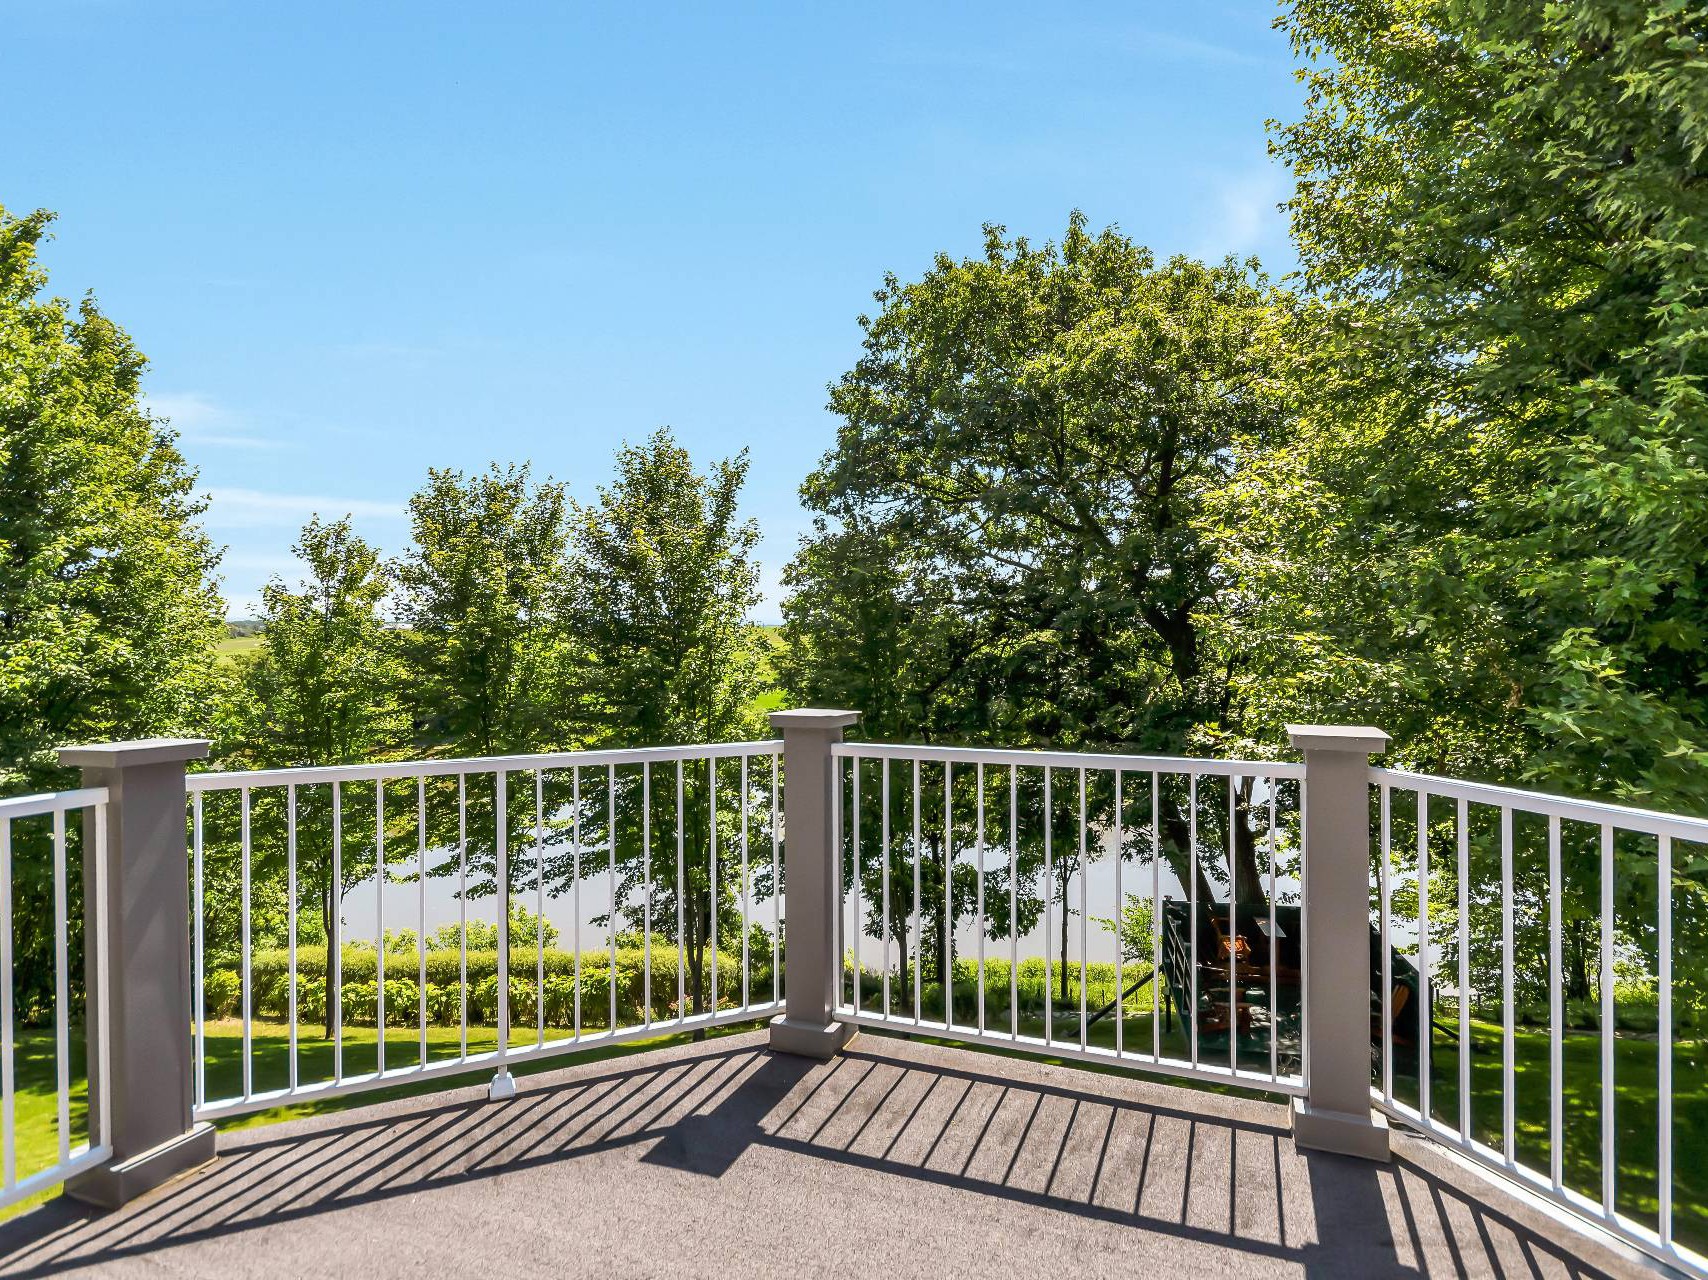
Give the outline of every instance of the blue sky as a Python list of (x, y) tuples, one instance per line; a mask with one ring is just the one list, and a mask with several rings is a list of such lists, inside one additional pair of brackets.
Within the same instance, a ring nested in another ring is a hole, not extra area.
[(212, 501), (206, 525), (227, 551), (223, 582), (233, 617), (250, 616), (262, 581), (293, 570), (289, 547), (308, 514), (349, 514), (388, 552), (407, 545), (404, 505), (429, 468), (527, 460), (586, 498), (608, 477), (613, 449), (668, 424), (701, 460), (751, 449), (747, 510), (762, 525), (768, 621), (777, 617), (776, 576), (808, 524), (796, 488), (834, 438), (824, 388), (858, 357), (858, 319), (886, 270), (916, 277), (936, 251), (975, 252), (986, 220), (1039, 239), (1058, 236), (1075, 206), (1165, 253), (1258, 255), (1278, 274), (1293, 265), (1280, 213), (1286, 178), (1266, 157), (1264, 119), (1294, 117), (1301, 96), (1271, 3), (1076, 5), (286, 6), (0, 1), (0, 89), (9, 126), (0, 155), (0, 205), (57, 211), (56, 239), (44, 252), (56, 294), (93, 292), (150, 357), (149, 401), (172, 419)]

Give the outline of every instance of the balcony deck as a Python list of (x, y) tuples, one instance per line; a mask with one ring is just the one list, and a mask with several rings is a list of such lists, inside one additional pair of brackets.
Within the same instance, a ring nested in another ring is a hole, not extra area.
[(1037, 1276), (1066, 1268), (1083, 1275), (1164, 1276), (1636, 1275), (1652, 1273), (1511, 1198), (1422, 1140), (1396, 1133), (1390, 1166), (1294, 1151), (1282, 1106), (866, 1034), (826, 1065), (767, 1053), (763, 1033), (749, 1033), (525, 1078), (513, 1103), (487, 1103), (483, 1089), (465, 1089), (224, 1135), (218, 1164), (105, 1217), (60, 1199), (0, 1227), (0, 1274), (49, 1276), (90, 1268), (114, 1276), (709, 1276)]

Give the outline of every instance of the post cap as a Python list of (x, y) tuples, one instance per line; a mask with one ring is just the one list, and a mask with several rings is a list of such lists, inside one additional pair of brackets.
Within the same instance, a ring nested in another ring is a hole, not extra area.
[(1387, 733), (1375, 727), (1364, 726), (1287, 725), (1291, 745), (1303, 751), (1339, 751), (1369, 754), (1381, 753), (1387, 749), (1390, 739)]
[(131, 741), (63, 747), (58, 750), (59, 762), (65, 766), (112, 769), (202, 759), (209, 755), (211, 743), (208, 739), (153, 738)]
[(801, 708), (768, 712), (769, 722), (773, 728), (780, 730), (799, 729), (812, 729), (829, 730), (843, 728), (857, 723), (861, 715), (859, 711), (833, 709)]

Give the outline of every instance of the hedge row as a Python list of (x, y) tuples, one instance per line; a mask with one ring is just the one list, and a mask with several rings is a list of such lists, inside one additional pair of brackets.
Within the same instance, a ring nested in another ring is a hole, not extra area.
[[(373, 1025), (378, 1001), (377, 956), (372, 950), (345, 948), (341, 957), (341, 1007), (345, 1024)], [(460, 952), (446, 950), (427, 952), (427, 1010), (430, 1023), (458, 1025), (464, 998)], [(282, 949), (259, 952), (251, 959), (251, 1007), (256, 1017), (288, 1018), (290, 987), (289, 952)], [(420, 954), (394, 953), (386, 955), (386, 1025), (417, 1025), (420, 1003)], [(543, 953), (546, 1021), (553, 1026), (573, 1025), (577, 984), (575, 953), (553, 949)], [(608, 950), (580, 954), (580, 994), (583, 1024), (603, 1025), (610, 1003), (611, 956)], [(492, 1022), (496, 1016), (498, 983), (496, 950), (467, 953), (467, 1001), (469, 1022)], [(325, 947), (300, 947), (297, 953), (297, 1006), (300, 1021), (324, 1019), (327, 984)], [(646, 952), (641, 948), (617, 951), (616, 985), (619, 1021), (641, 1018), (646, 990)], [(512, 949), (510, 956), (510, 1007), (513, 1023), (537, 1021), (537, 951)], [(679, 954), (674, 946), (652, 947), (651, 1005), (655, 1016), (667, 1016), (677, 1003)], [(242, 1007), (242, 977), (236, 969), (214, 969), (206, 975), (203, 994), (209, 1019), (235, 1016)], [(741, 955), (721, 952), (717, 960), (718, 1006), (728, 1008), (740, 1001), (742, 990)], [(750, 954), (749, 990), (755, 1000), (768, 998), (773, 988), (771, 958), (768, 952)], [(710, 984), (710, 953), (701, 963), (702, 981)], [(685, 981), (691, 1000), (692, 975)]]
[[(1077, 959), (1067, 965), (1067, 998), (1062, 997), (1063, 972), (1059, 960), (1053, 960), (1047, 973), (1042, 957), (1029, 957), (1019, 963), (1012, 982), (1022, 1013), (1043, 1013), (1046, 987), (1057, 1012), (1078, 1011), (1081, 973)], [(988, 958), (985, 962), (985, 1005), (989, 1010), (1007, 1010), (1014, 967), (1008, 959)], [(1085, 1000), (1092, 1011), (1116, 1000), (1116, 967), (1110, 962), (1087, 964), (1085, 976)], [(952, 966), (955, 1007), (977, 1008), (979, 965), (977, 959), (956, 959)], [(863, 1008), (880, 1004), (884, 972), (868, 965), (861, 967), (861, 1000)], [(942, 1016), (942, 984), (934, 969), (927, 967), (921, 989), (922, 1009)], [(912, 1001), (912, 966), (889, 971), (891, 1003)], [(1146, 977), (1151, 967), (1146, 962), (1124, 963), (1120, 983), (1128, 989)], [(842, 975), (843, 999), (853, 999), (853, 968), (850, 957), (845, 957)], [(1145, 1007), (1149, 1008), (1149, 994), (1140, 993)]]

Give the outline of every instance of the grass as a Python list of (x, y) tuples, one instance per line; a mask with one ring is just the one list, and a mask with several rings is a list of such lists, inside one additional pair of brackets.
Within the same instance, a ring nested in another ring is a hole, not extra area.
[[(1615, 1200), (1622, 1213), (1652, 1226), (1657, 1220), (1658, 1041), (1624, 1034), (1615, 1039), (1615, 1122), (1619, 1159)], [(1697, 1041), (1674, 1045), (1674, 1208), (1676, 1237), (1687, 1246), (1708, 1251), (1708, 1043)], [(1566, 1036), (1563, 1048), (1563, 1168), (1565, 1185), (1600, 1200), (1600, 1037), (1579, 1033)], [(53, 1032), (23, 1027), (17, 1036), (16, 1103), (17, 1166), (20, 1177), (53, 1164), (58, 1152)], [(1518, 1158), (1533, 1169), (1548, 1169), (1548, 1035), (1522, 1028), (1515, 1033), (1515, 1130)], [(1472, 1132), (1497, 1149), (1501, 1140), (1501, 1029), (1497, 1024), (1473, 1021), (1471, 1038)], [(491, 1072), (483, 1069), (345, 1096), (294, 1103), (224, 1121), (219, 1127), (232, 1130), (484, 1082)], [(207, 1027), (206, 1094), (214, 1099), (242, 1092), (242, 1037), (239, 1023), (225, 1020)], [(253, 1033), (252, 1083), (256, 1090), (282, 1087), (289, 1078), (289, 1027), (281, 1021), (256, 1022)], [(1432, 1050), (1431, 1113), (1444, 1124), (1458, 1123), (1458, 1048), (1439, 1037)], [(626, 1056), (685, 1039), (679, 1035), (592, 1049), (516, 1065), (517, 1075), (556, 1069), (568, 1063)], [(299, 1026), (299, 1080), (331, 1078), (334, 1048), (316, 1026)], [(374, 1027), (348, 1027), (344, 1033), (345, 1072), (353, 1075), (375, 1068), (378, 1037)], [(72, 1039), (70, 1130), (74, 1147), (87, 1136), (82, 1046), (75, 1030)], [(413, 1028), (387, 1028), (387, 1063), (396, 1067), (419, 1060), (419, 1033)], [(458, 1055), (459, 1028), (434, 1026), (427, 1033), (429, 1061)], [(1124, 1044), (1143, 1049), (1153, 1042), (1149, 1011), (1123, 1019)], [(1164, 1054), (1185, 1058), (1190, 1050), (1178, 1020), (1161, 1036)], [(1057, 1038), (1078, 1044), (1077, 999), (1054, 1025)], [(470, 1027), (471, 1052), (494, 1049), (497, 1035), (492, 1027)], [(1089, 1042), (1114, 1047), (1113, 1019), (1089, 1028)], [(1020, 1017), (1021, 1034), (1043, 1037), (1044, 1020), (1032, 1010)], [(1398, 1075), (1396, 1096), (1416, 1106), (1416, 1076)], [(989, 1025), (1007, 1028), (1008, 1009), (992, 1000), (986, 1011)], [(512, 1045), (534, 1044), (534, 1028), (515, 1029)], [(1083, 1069), (1135, 1074), (1122, 1068), (1058, 1060)], [(1240, 1088), (1175, 1081), (1217, 1092), (1247, 1093)], [(991, 1046), (960, 1046), (1014, 1056), (1037, 1057)], [(10, 1211), (14, 1213), (53, 1194), (48, 1190)], [(1149, 1005), (1148, 989), (1136, 996), (1129, 1007)], [(972, 1021), (972, 1010), (958, 1007), (957, 1021)], [(737, 1028), (717, 1028), (712, 1035), (729, 1034)]]
[(257, 652), (262, 644), (262, 637), (258, 634), (244, 636), (229, 636), (216, 644), (216, 653), (220, 661), (225, 664), (233, 664), (239, 656)]

